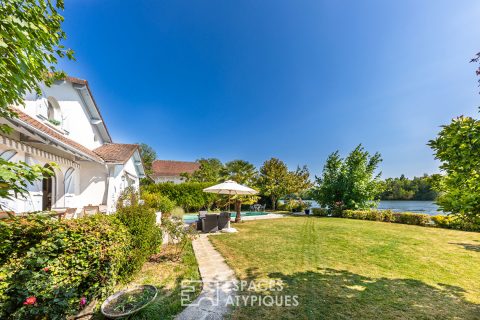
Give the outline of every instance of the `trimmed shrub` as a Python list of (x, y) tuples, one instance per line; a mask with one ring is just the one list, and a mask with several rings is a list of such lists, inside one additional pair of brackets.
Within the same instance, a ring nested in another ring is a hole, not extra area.
[[(106, 297), (117, 283), (126, 277), (125, 267), (128, 262), (127, 257), (130, 251), (131, 237), (126, 228), (113, 216), (98, 215), (74, 220), (59, 221), (40, 215), (33, 215), (26, 218), (19, 218), (6, 222), (1, 222), (2, 240), (7, 239), (10, 245), (0, 247), (0, 254), (3, 258), (0, 268), (0, 318), (21, 319), (44, 319), (47, 314), (49, 319), (65, 319), (68, 315), (75, 314), (93, 299)], [(14, 241), (24, 237), (19, 246), (15, 246)]]
[(391, 222), (404, 224), (417, 225), (424, 226), (430, 222), (430, 216), (426, 214), (421, 214), (404, 212), (400, 213), (389, 210), (343, 210), (341, 217), (353, 219), (367, 220), (376, 221)]
[(428, 224), (431, 220), (430, 221), (431, 216), (427, 214), (423, 214), (404, 212), (400, 213), (394, 212), (393, 215), (393, 220), (392, 222), (404, 224), (415, 225), (424, 226)]
[(156, 224), (156, 216), (154, 210), (145, 205), (133, 205), (121, 208), (118, 207), (116, 216), (127, 228), (132, 237), (132, 248), (129, 257), (126, 273), (128, 274), (132, 274), (140, 269), (149, 256), (159, 251), (162, 241), (162, 234), (161, 230)]
[(342, 213), (342, 217), (347, 218), (364, 220), (377, 221), (389, 222), (393, 222), (393, 212), (389, 210), (382, 211), (378, 210), (344, 210)]
[(321, 216), (325, 217), (329, 216), (329, 211), (323, 208), (312, 208), (312, 215), (317, 216)]

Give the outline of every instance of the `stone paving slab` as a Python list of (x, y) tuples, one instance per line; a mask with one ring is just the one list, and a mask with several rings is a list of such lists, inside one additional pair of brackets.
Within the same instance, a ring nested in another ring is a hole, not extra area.
[(202, 292), (190, 305), (174, 318), (180, 320), (219, 320), (224, 318), (230, 311), (228, 300), (234, 297), (234, 287), (237, 280), (233, 271), (226, 263), (224, 259), (213, 246), (208, 239), (207, 234), (201, 234), (192, 243), (197, 260), (203, 284)]

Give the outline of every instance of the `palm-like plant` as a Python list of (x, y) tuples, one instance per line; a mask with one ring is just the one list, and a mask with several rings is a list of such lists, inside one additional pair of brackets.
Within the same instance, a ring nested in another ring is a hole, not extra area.
[[(234, 160), (226, 163), (222, 171), (222, 178), (224, 181), (228, 180), (232, 180), (240, 184), (247, 185), (251, 185), (255, 183), (257, 179), (258, 175), (258, 171), (254, 165), (246, 161), (242, 160)], [(240, 213), (243, 196), (236, 196), (234, 200), (235, 200), (235, 204), (236, 216), (235, 221), (240, 223), (241, 219), (241, 215)]]

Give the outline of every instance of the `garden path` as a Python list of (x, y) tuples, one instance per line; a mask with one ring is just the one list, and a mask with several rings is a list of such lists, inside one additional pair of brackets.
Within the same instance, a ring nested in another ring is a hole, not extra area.
[(230, 311), (230, 304), (234, 295), (234, 288), (237, 280), (233, 270), (228, 266), (220, 253), (216, 250), (208, 239), (208, 235), (204, 234), (200, 234), (192, 243), (199, 267), (203, 285), (203, 289), (199, 296), (186, 308), (182, 312), (176, 316), (176, 320), (212, 320), (223, 319)]

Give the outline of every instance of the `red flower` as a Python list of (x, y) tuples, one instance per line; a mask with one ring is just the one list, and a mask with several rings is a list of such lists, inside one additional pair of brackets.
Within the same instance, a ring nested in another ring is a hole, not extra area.
[(86, 301), (86, 297), (82, 297), (80, 301), (80, 304), (82, 307), (86, 305), (87, 299)]
[(25, 301), (24, 300), (23, 305), (34, 305), (36, 302), (36, 297), (34, 296), (29, 296), (31, 297), (27, 297)]
[(49, 271), (49, 267), (45, 267), (42, 269), (44, 272), (48, 272)]

